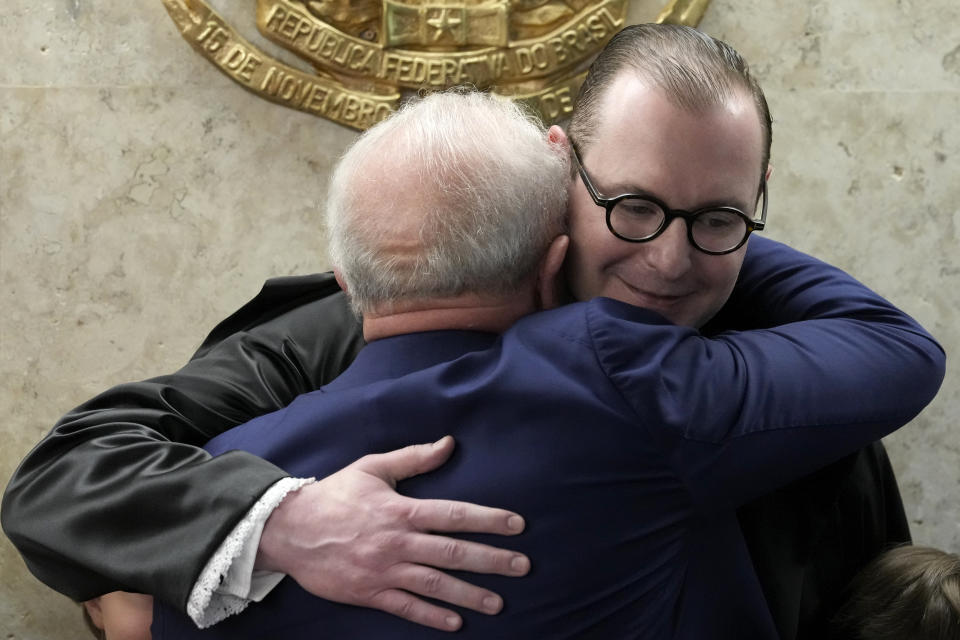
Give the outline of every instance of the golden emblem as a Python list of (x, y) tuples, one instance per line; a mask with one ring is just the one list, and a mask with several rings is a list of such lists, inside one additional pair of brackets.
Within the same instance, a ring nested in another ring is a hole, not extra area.
[[(591, 59), (624, 24), (629, 0), (256, 0), (256, 26), (261, 35), (302, 59), (313, 71), (291, 66), (270, 56), (232, 29), (204, 0), (162, 0), (186, 40), (207, 59), (243, 87), (268, 100), (362, 130), (383, 119), (398, 105), (404, 94), (466, 84), (524, 101), (549, 124), (568, 116)], [(697, 26), (710, 0), (671, 0), (656, 20)]]

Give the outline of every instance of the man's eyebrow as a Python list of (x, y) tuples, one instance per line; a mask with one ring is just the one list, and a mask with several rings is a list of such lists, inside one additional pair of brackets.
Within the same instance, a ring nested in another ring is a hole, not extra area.
[(748, 215), (749, 215), (753, 207), (736, 198), (713, 200), (700, 205), (692, 210), (700, 210), (721, 207), (729, 207), (734, 208)]
[(618, 182), (611, 188), (602, 188), (594, 183), (602, 197), (613, 198), (623, 195), (634, 195), (646, 198), (651, 198), (665, 204), (672, 210), (697, 211), (720, 207), (732, 207), (748, 215), (751, 207), (737, 198), (731, 198), (727, 199), (717, 198), (706, 201), (688, 209), (682, 209), (675, 207), (673, 203), (651, 190), (638, 186), (634, 183)]
[(601, 194), (610, 197), (615, 197), (621, 195), (635, 195), (645, 197), (650, 197), (665, 202), (667, 201), (654, 191), (639, 186), (634, 183), (615, 183), (614, 187), (601, 190)]
[(655, 192), (632, 182), (628, 182), (623, 180), (611, 182), (602, 186), (591, 176), (591, 180), (600, 195), (607, 198), (614, 198), (623, 195), (634, 195), (657, 200), (662, 202), (667, 203), (665, 199)]

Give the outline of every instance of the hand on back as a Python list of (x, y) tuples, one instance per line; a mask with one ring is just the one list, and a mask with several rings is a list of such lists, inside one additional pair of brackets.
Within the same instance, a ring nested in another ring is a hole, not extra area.
[(462, 624), (459, 614), (416, 597), (423, 596), (489, 614), (499, 613), (503, 602), (498, 595), (448, 575), (439, 569), (453, 569), (518, 577), (527, 573), (531, 564), (523, 554), (439, 535), (432, 532), (466, 532), (512, 535), (522, 532), (524, 520), (513, 512), (454, 501), (412, 499), (395, 492), (397, 481), (432, 470), (443, 464), (454, 450), (453, 438), (448, 436), (433, 444), (415, 445), (389, 453), (368, 455), (332, 475), (289, 495), (269, 518), (262, 534), (256, 568), (287, 573), (309, 592), (329, 600), (379, 609), (426, 626), (453, 631)]

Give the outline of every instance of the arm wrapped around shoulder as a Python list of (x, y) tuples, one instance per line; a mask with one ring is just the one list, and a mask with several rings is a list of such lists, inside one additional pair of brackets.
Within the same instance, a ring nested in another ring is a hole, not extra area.
[(300, 393), (311, 391), (335, 377), (350, 363), (362, 344), (359, 326), (330, 274), (269, 281), (260, 295), (218, 326), (187, 365), (172, 375), (116, 386), (66, 414), (22, 462), (7, 487), (2, 502), (2, 527), (36, 576), (53, 588), (79, 601), (117, 590), (148, 592), (183, 609), (198, 574), (226, 535), (271, 484), (288, 474), (254, 455), (239, 452), (213, 458), (199, 447), (216, 435), (250, 419), (284, 406)]

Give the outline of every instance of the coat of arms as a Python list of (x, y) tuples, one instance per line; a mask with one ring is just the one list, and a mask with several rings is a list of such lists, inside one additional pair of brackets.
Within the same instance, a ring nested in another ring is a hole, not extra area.
[[(268, 100), (362, 130), (389, 115), (406, 93), (465, 85), (485, 89), (526, 102), (550, 124), (568, 116), (587, 67), (595, 55), (625, 23), (629, 0), (256, 0), (256, 23), (259, 34), (296, 56), (304, 64), (296, 66), (275, 59), (241, 35), (203, 0), (163, 0), (166, 8), (190, 44), (236, 82)], [(710, 0), (672, 0), (663, 9), (657, 20), (697, 25)]]

